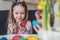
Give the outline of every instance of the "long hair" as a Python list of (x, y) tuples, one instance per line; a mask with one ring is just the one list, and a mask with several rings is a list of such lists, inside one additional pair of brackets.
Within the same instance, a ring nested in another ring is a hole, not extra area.
[(28, 18), (28, 15), (27, 6), (25, 2), (20, 2), (12, 4), (8, 17), (8, 24), (11, 23), (16, 23), (16, 20), (14, 19), (13, 12), (14, 11), (13, 8), (18, 5), (20, 5), (24, 7), (25, 9), (25, 19), (24, 17), (23, 21), (27, 22)]

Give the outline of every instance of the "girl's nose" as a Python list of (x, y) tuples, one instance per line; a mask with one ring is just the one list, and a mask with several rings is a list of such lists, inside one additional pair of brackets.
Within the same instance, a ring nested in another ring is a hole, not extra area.
[(21, 16), (20, 12), (19, 14), (18, 14), (20, 18)]

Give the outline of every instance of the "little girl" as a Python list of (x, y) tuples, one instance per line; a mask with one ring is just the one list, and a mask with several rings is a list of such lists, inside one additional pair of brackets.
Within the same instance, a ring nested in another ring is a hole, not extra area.
[[(19, 3), (14, 3), (11, 8), (8, 18), (8, 27), (7, 34), (32, 34), (32, 26), (30, 21), (28, 21), (28, 12), (27, 14), (28, 10), (27, 12), (27, 7), (25, 2), (17, 2)], [(24, 27), (20, 25), (21, 22), (25, 22), (27, 24), (23, 25), (26, 27)]]

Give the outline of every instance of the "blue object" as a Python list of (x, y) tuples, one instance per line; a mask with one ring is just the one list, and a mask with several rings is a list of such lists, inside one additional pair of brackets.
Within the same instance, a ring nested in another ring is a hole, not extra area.
[(32, 23), (33, 26), (36, 27), (38, 27), (36, 25), (40, 24), (35, 20), (33, 20)]
[(2, 37), (0, 40), (7, 40), (7, 38), (6, 37)]

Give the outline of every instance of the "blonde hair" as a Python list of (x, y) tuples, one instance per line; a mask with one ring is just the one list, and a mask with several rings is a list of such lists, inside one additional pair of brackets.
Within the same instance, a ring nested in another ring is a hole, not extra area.
[(15, 21), (13, 14), (13, 9), (15, 6), (20, 5), (24, 7), (25, 9), (25, 19), (24, 17), (23, 21), (27, 22), (28, 18), (28, 15), (27, 6), (25, 2), (17, 2), (19, 3), (14, 3), (11, 7), (8, 17), (8, 24), (11, 23), (16, 23), (16, 19)]

